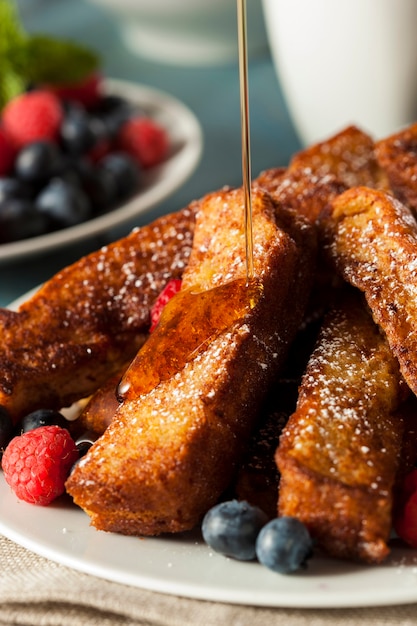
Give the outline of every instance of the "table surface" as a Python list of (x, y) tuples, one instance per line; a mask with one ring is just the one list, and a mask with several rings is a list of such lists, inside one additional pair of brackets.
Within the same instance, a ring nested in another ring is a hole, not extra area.
[[(239, 84), (238, 62), (220, 66), (188, 67), (157, 63), (136, 55), (125, 45), (121, 30), (116, 20), (94, 5), (86, 1), (44, 0), (39, 6), (33, 1), (23, 6), (22, 18), (29, 32), (43, 32), (74, 39), (93, 47), (101, 55), (105, 75), (159, 88), (182, 100), (196, 115), (202, 125), (204, 136), (204, 146), (202, 158), (192, 177), (172, 196), (145, 215), (101, 235), (44, 255), (9, 263), (0, 267), (0, 306), (4, 306), (51, 276), (63, 267), (89, 252), (128, 233), (131, 228), (187, 205), (190, 201), (225, 185), (240, 185), (242, 180)], [(249, 97), (251, 120), (251, 159), (253, 177), (266, 168), (284, 165), (300, 146), (284, 101), (268, 50), (249, 60)]]

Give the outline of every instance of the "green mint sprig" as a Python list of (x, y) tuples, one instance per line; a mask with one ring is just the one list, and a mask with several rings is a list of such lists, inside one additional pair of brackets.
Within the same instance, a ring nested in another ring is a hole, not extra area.
[(48, 35), (39, 34), (33, 35), (26, 33), (21, 23), (13, 0), (0, 0), (0, 111), (9, 100), (23, 92), (29, 84), (65, 85), (78, 83), (93, 73), (100, 66), (100, 60), (97, 54), (88, 48), (72, 41), (58, 39)]
[(28, 65), (26, 44), (27, 42), (27, 37), (19, 21), (16, 9), (13, 3), (6, 0), (0, 0), (0, 108), (10, 99), (22, 92), (25, 87), (25, 69)]

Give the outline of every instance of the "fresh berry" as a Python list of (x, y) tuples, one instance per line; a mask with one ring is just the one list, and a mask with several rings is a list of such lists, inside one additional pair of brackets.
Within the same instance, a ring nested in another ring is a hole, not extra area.
[(209, 510), (204, 517), (202, 525), (202, 534), (205, 541), (213, 550), (227, 556), (242, 560), (253, 560), (256, 555), (255, 547), (257, 537), (261, 529), (268, 521), (267, 515), (259, 508), (244, 501), (232, 500), (218, 504)]
[(12, 169), (13, 164), (14, 160), (14, 149), (11, 142), (2, 128), (0, 128), (0, 176), (4, 176), (10, 173)]
[(8, 243), (18, 240), (38, 236), (45, 232), (49, 226), (49, 220), (47, 216), (39, 213), (32, 202), (28, 199), (16, 198), (11, 198), (0, 202), (0, 243)]
[(54, 141), (58, 138), (59, 131), (63, 116), (63, 112), (59, 99), (53, 94), (43, 90), (35, 90), (23, 94), (13, 99), (5, 106), (2, 116), (4, 130), (15, 149), (19, 149), (28, 143), (43, 139)]
[(24, 416), (19, 423), (17, 427), (17, 433), (22, 434), (43, 426), (59, 425), (62, 428), (66, 427), (67, 421), (63, 415), (59, 412), (51, 409), (38, 409)]
[(6, 408), (0, 405), (0, 453), (4, 450), (10, 441), (13, 435), (13, 423), (10, 415)]
[(138, 112), (130, 102), (119, 96), (113, 95), (104, 95), (100, 101), (98, 106), (95, 110), (96, 115), (100, 116), (106, 126), (109, 136), (114, 139), (117, 135), (122, 125), (128, 120), (138, 114)]
[(22, 148), (17, 156), (15, 164), (15, 170), (17, 177), (23, 181), (31, 183), (41, 183), (45, 182), (54, 175), (58, 173), (62, 167), (62, 156), (56, 144), (48, 140), (40, 140), (29, 143)]
[(56, 177), (52, 179), (42, 190), (36, 200), (35, 204), (40, 214), (48, 217), (53, 228), (56, 229), (73, 226), (83, 222), (90, 218), (92, 213), (90, 202), (82, 189), (76, 185), (65, 179)]
[(79, 103), (80, 104), (87, 109), (93, 109), (100, 101), (101, 96), (102, 78), (100, 74), (96, 72), (94, 72), (78, 83), (72, 84), (53, 86), (48, 88), (58, 96), (60, 100), (65, 100)]
[(133, 195), (138, 189), (140, 185), (140, 173), (137, 165), (133, 158), (126, 154), (115, 152), (104, 157), (98, 164), (102, 174), (112, 178), (114, 183), (114, 187), (116, 191), (115, 201), (119, 202), (127, 199)]
[(108, 143), (107, 128), (101, 118), (88, 114), (86, 110), (80, 107), (71, 106), (65, 116), (60, 129), (61, 142), (66, 152), (71, 155), (79, 155), (84, 154), (92, 150), (104, 142)]
[(313, 547), (313, 543), (308, 530), (304, 524), (299, 520), (293, 517), (283, 516), (272, 520), (263, 527), (258, 536), (256, 543), (256, 554), (258, 559), (261, 564), (274, 571), (283, 574), (288, 574), (296, 571), (305, 566), (312, 553)]
[(88, 451), (97, 439), (98, 437), (94, 432), (88, 432), (83, 435), (79, 436), (76, 441), (76, 446), (79, 452), (80, 457), (84, 456)]
[(15, 177), (7, 177), (1, 178), (0, 176), (0, 204), (4, 201), (12, 198), (29, 199), (33, 198), (33, 188), (28, 184), (22, 181)]
[(46, 506), (65, 491), (65, 482), (72, 466), (78, 457), (78, 453), (75, 443), (67, 430), (56, 426), (43, 426), (12, 439), (3, 454), (2, 463), (5, 479), (18, 498), (27, 502)]
[(82, 163), (79, 161), (77, 165), (80, 178), (80, 182), (90, 201), (94, 214), (98, 214), (103, 213), (114, 207), (118, 194), (117, 182), (113, 176), (109, 174), (104, 168), (99, 167), (95, 167), (88, 161)]
[(163, 309), (168, 302), (176, 293), (180, 291), (182, 282), (181, 279), (171, 279), (159, 295), (157, 299), (151, 309), (151, 320), (150, 333), (154, 330), (158, 323)]
[[(45, 77), (39, 84), (35, 82), (27, 92), (10, 100), (4, 108), (0, 123), (0, 244), (26, 239), (78, 224), (111, 210), (133, 197), (141, 187), (143, 162), (145, 168), (165, 157), (163, 146), (168, 142), (167, 132), (150, 118), (143, 115), (136, 105), (119, 96), (102, 94), (100, 78), (97, 74), (95, 79), (83, 85), (76, 85), (71, 99), (60, 100), (64, 92), (51, 86)], [(141, 141), (132, 132), (131, 153), (121, 149), (118, 143), (119, 131), (133, 120), (138, 120), (140, 114)], [(88, 109), (83, 97), (77, 97), (78, 88), (92, 87), (95, 92), (94, 104)], [(143, 156), (138, 160), (138, 149)]]
[(121, 150), (125, 151), (133, 157), (144, 168), (148, 168), (156, 165), (162, 162), (167, 156), (169, 148), (169, 144), (168, 135), (165, 129), (149, 117), (140, 117), (131, 118), (123, 124), (119, 132), (118, 139), (118, 144)]
[(396, 532), (399, 537), (413, 548), (417, 548), (417, 470), (413, 470), (406, 475), (397, 489), (393, 518), (393, 525)]
[(402, 506), (397, 508), (393, 522), (394, 528), (398, 536), (410, 546), (417, 549), (417, 490), (414, 490)]

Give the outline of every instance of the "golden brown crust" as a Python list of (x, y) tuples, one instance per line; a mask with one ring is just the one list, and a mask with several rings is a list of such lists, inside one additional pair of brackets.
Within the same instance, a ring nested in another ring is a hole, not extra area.
[(384, 189), (388, 188), (388, 182), (386, 174), (377, 161), (375, 153), (375, 144), (373, 138), (355, 126), (348, 127), (324, 141), (307, 148), (294, 155), (289, 164), (289, 172), (302, 171), (311, 171), (318, 179), (322, 179), (330, 175), (334, 177), (348, 188), (358, 186), (366, 186)]
[(306, 169), (299, 169), (293, 171), (289, 170), (283, 175), (275, 176), (274, 170), (268, 170), (262, 173), (253, 183), (271, 193), (284, 207), (295, 210), (302, 215), (314, 223), (328, 202), (346, 189), (345, 185), (333, 176), (329, 175), (319, 178), (312, 170)]
[(163, 217), (109, 246), (91, 254), (61, 271), (50, 280), (16, 312), (0, 309), (0, 404), (7, 408), (15, 421), (27, 412), (39, 408), (61, 408), (95, 391), (112, 373), (116, 372), (134, 355), (147, 333), (149, 325), (149, 311), (158, 294), (171, 277), (180, 277), (188, 260), (191, 247), (197, 203), (179, 212)]
[(378, 188), (388, 188), (388, 183), (385, 173), (376, 161), (373, 138), (354, 126), (350, 126), (326, 140), (303, 150), (294, 155), (287, 169), (274, 168), (261, 173), (254, 182), (272, 194), (284, 206), (292, 208), (312, 221), (316, 220), (327, 203), (348, 188), (363, 185)]
[(385, 340), (360, 301), (351, 295), (328, 315), (302, 381), (297, 407), (282, 434), (276, 456), (280, 473), (279, 514), (296, 516), (305, 523), (321, 547), (333, 556), (379, 563), (388, 553), (387, 543), (391, 527), (392, 491), (398, 466), (402, 443), (403, 423), (399, 408), (407, 394), (397, 363)]
[(412, 210), (415, 215), (417, 212), (417, 122), (401, 131), (381, 140), (376, 143), (375, 150), (377, 159), (381, 167), (385, 171), (388, 178), (390, 187), (395, 196)]
[(402, 373), (412, 390), (417, 393), (417, 282), (417, 224), (409, 209), (391, 196), (381, 191), (359, 187), (347, 191), (333, 201), (322, 215), (321, 223), (326, 252), (343, 278), (364, 293), (374, 319), (385, 333), (392, 351), (399, 361)]
[[(232, 480), (257, 419), (266, 391), (284, 360), (288, 345), (299, 325), (309, 288), (314, 261), (314, 234), (305, 221), (293, 214), (291, 232), (276, 227), (276, 212), (282, 213), (265, 192), (255, 191), (253, 199), (254, 261), (257, 289), (252, 293), (243, 285), (246, 272), (243, 224), (243, 194), (240, 189), (212, 193), (202, 201), (197, 221), (193, 250), (184, 280), (185, 289), (195, 290), (220, 289), (228, 281), (240, 280), (245, 293), (251, 295), (243, 315), (240, 308), (235, 320), (211, 337), (172, 374), (141, 396), (127, 399), (119, 407), (112, 423), (67, 480), (67, 489), (77, 504), (86, 510), (96, 528), (128, 534), (154, 534), (183, 531), (195, 526)], [(184, 300), (175, 296), (169, 309), (175, 313), (176, 301), (184, 308)], [(163, 323), (154, 330), (156, 337), (166, 331)], [(181, 333), (174, 338), (180, 353), (182, 348)], [(226, 311), (234, 303), (226, 299), (221, 305)]]

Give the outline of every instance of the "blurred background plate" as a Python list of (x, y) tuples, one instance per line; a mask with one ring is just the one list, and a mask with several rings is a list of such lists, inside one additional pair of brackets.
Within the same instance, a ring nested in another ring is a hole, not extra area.
[(171, 150), (168, 158), (160, 165), (144, 172), (142, 185), (140, 191), (128, 201), (112, 211), (72, 227), (40, 236), (0, 245), (0, 264), (5, 262), (45, 253), (104, 232), (146, 212), (168, 197), (188, 179), (196, 168), (202, 153), (203, 141), (202, 130), (199, 122), (191, 110), (179, 100), (162, 91), (142, 85), (116, 80), (106, 80), (105, 85), (106, 93), (118, 95), (138, 105), (140, 109), (151, 116), (168, 130), (171, 143)]

